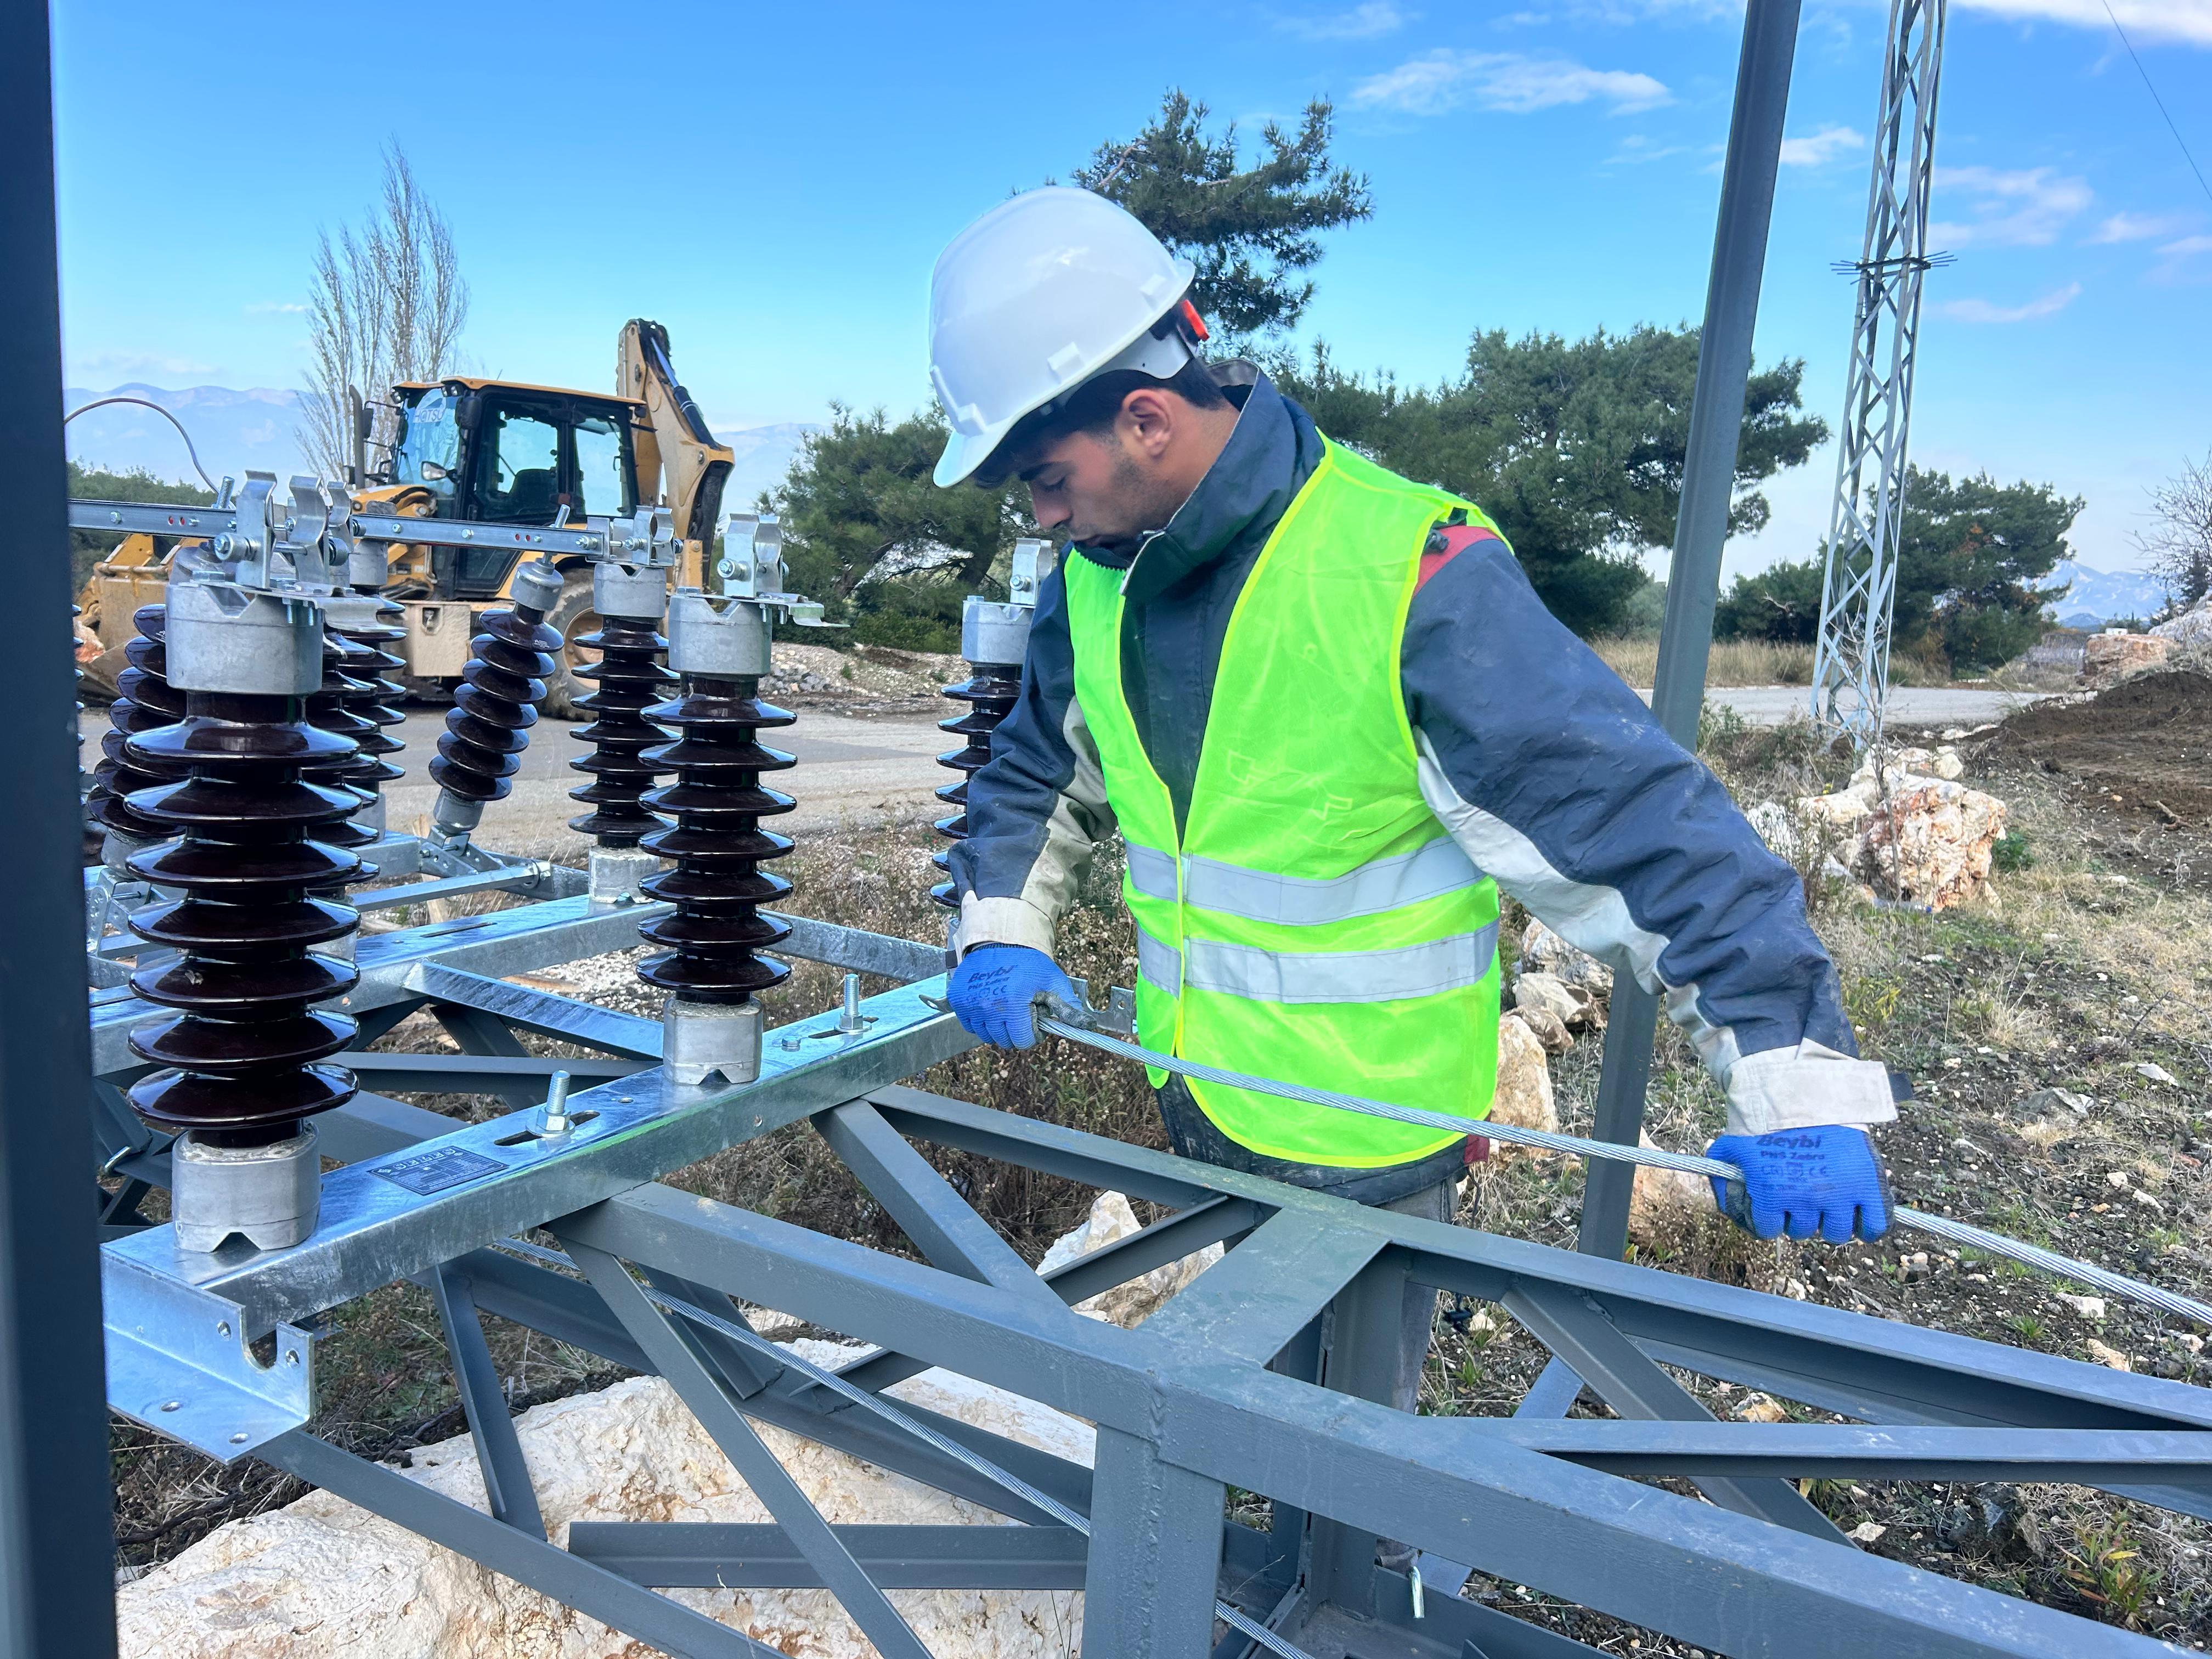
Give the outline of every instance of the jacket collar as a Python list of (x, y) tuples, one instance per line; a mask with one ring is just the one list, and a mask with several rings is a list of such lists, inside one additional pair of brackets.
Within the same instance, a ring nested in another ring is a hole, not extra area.
[(1266, 375), (1244, 364), (1231, 362), (1216, 368), (1225, 394), (1240, 407), (1238, 421), (1226, 446), (1199, 484), (1164, 528), (1146, 537), (1132, 558), (1085, 548), (1085, 556), (1110, 568), (1132, 569), (1125, 588), (1128, 599), (1139, 605), (1254, 540), (1265, 540), (1322, 457), (1322, 436), (1304, 410), (1277, 391)]

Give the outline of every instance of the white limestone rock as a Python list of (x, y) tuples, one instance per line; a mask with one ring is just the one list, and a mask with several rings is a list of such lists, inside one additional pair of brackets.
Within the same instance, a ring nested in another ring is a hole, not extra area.
[(1609, 996), (1613, 983), (1613, 970), (1607, 964), (1574, 945), (1540, 921), (1532, 920), (1522, 933), (1516, 972), (1527, 974), (1547, 974), (1570, 986), (1583, 988), (1599, 1000)]
[(1550, 973), (1529, 972), (1517, 975), (1512, 986), (1515, 1008), (1539, 1011), (1558, 1019), (1568, 1030), (1603, 1027), (1604, 1007), (1586, 987), (1569, 984)]
[[(120, 1652), (128, 1659), (641, 1659), (652, 1650), (327, 1492), (317, 1492), (283, 1509), (230, 1524), (117, 1591)], [(641, 1377), (532, 1409), (516, 1420), (541, 1509), (556, 1544), (574, 1521), (762, 1522), (770, 1517), (664, 1381)], [(889, 1594), (932, 1653), (983, 1659), (1063, 1659), (1079, 1640), (1079, 1593), (894, 1591)], [(994, 1513), (763, 1425), (763, 1438), (831, 1522), (1001, 1524)], [(824, 1590), (678, 1590), (665, 1593), (794, 1659), (860, 1659), (875, 1652)], [(896, 1386), (890, 1394), (1089, 1464), (1093, 1432), (1074, 1419), (998, 1389), (933, 1370)], [(480, 1510), (485, 1501), (471, 1440), (465, 1436), (417, 1451), (407, 1478)], [(857, 1350), (813, 1343), (800, 1347), (811, 1358), (848, 1358)]]
[[(1077, 1311), (1091, 1315), (1127, 1328), (1136, 1326), (1224, 1255), (1224, 1245), (1217, 1243), (1074, 1304)], [(1126, 1194), (1109, 1190), (1097, 1198), (1085, 1223), (1053, 1243), (1038, 1266), (1042, 1274), (1140, 1231), (1141, 1226)]]
[[(1491, 1121), (1555, 1133), (1560, 1128), (1545, 1046), (1520, 1018), (1509, 1016), (1500, 1020), (1497, 1083), (1489, 1116)], [(1492, 1143), (1492, 1156), (1502, 1159), (1528, 1150), (1500, 1141)]]

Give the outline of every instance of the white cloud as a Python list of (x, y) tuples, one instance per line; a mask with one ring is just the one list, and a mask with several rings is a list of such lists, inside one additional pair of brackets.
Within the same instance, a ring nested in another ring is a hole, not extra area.
[(1362, 82), (1354, 89), (1352, 101), (1360, 106), (1387, 108), (1416, 115), (1436, 115), (1468, 105), (1512, 113), (1526, 113), (1558, 106), (1604, 101), (1617, 113), (1650, 108), (1672, 100), (1667, 88), (1655, 78), (1638, 72), (1594, 70), (1570, 60), (1440, 49)]
[(1868, 143), (1865, 136), (1847, 126), (1830, 125), (1808, 136), (1784, 139), (1780, 149), (1781, 165), (1802, 167), (1819, 167), (1845, 155), (1856, 154)]
[(2089, 205), (2094, 196), (2083, 179), (2057, 174), (2051, 167), (2011, 170), (1972, 166), (1936, 170), (1935, 200), (1948, 207), (1965, 197), (1973, 216), (1969, 221), (1932, 222), (1928, 232), (1932, 246), (2045, 246), (2056, 240), (2061, 230)]
[[(2166, 40), (2212, 46), (2212, 0), (2112, 0), (2112, 13), (2136, 41)], [(1959, 0), (1962, 8), (2022, 21), (2051, 21), (2109, 32), (2113, 16), (2108, 15), (2103, 0)]]
[(2161, 260), (2149, 273), (2150, 280), (2161, 283), (2175, 282), (2202, 269), (2194, 264), (2197, 256), (2212, 254), (2212, 235), (2198, 234), (2179, 239), (2159, 248)]
[(1931, 308), (1940, 316), (1970, 324), (2014, 324), (2052, 316), (2067, 307), (2081, 291), (2081, 284), (2074, 283), (2018, 307), (2001, 307), (1981, 298), (1967, 298), (1942, 302)]
[(303, 314), (310, 308), (303, 303), (273, 301), (250, 302), (243, 309), (249, 315), (270, 314)]
[(1720, 154), (1719, 148), (1657, 143), (1646, 135), (1632, 134), (1624, 137), (1607, 161), (1611, 165), (1637, 165), (1654, 162), (1680, 155), (1698, 153)]
[(1308, 40), (1326, 41), (1373, 39), (1395, 32), (1417, 18), (1419, 14), (1407, 11), (1389, 0), (1364, 0), (1347, 10), (1311, 16), (1285, 16), (1277, 19), (1280, 29)]
[(2153, 240), (2171, 235), (2197, 222), (2194, 214), (2141, 215), (2124, 211), (2107, 216), (2087, 240), (2094, 244), (2108, 244)]

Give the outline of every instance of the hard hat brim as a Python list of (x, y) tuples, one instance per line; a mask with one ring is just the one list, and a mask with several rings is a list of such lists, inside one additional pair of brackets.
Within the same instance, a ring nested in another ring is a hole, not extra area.
[(980, 468), (1022, 417), (1018, 416), (969, 435), (953, 430), (933, 473), (933, 483), (939, 488), (950, 488), (968, 479)]

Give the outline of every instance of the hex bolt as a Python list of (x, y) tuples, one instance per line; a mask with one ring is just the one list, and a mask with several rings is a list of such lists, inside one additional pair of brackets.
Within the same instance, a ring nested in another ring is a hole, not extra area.
[(567, 1109), (567, 1099), (572, 1079), (568, 1073), (562, 1071), (554, 1073), (550, 1080), (548, 1099), (539, 1109), (537, 1130), (542, 1139), (559, 1139), (569, 1133), (574, 1125)]

